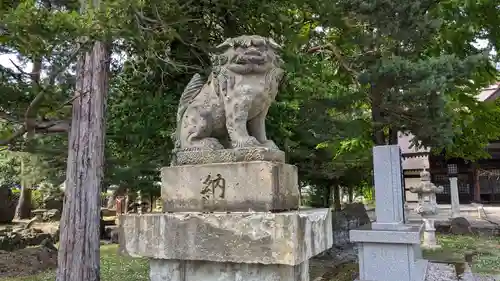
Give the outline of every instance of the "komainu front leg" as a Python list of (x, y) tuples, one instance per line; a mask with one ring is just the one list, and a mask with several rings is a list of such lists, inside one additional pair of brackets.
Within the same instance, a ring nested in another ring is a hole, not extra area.
[(216, 150), (224, 148), (219, 141), (219, 140), (211, 136), (212, 129), (212, 120), (210, 112), (205, 112), (201, 111), (197, 108), (193, 108), (187, 112), (183, 120), (180, 134), (181, 146), (182, 150)]
[(261, 145), (259, 141), (254, 137), (249, 135), (247, 129), (248, 114), (251, 105), (251, 101), (244, 96), (237, 98), (233, 97), (227, 100), (225, 105), (226, 113), (226, 126), (231, 143), (233, 148), (256, 147)]
[(249, 120), (248, 125), (249, 134), (257, 139), (261, 144), (261, 146), (266, 147), (270, 149), (275, 149), (279, 150), (278, 146), (271, 140), (267, 139), (265, 124), (265, 119), (267, 115), (267, 110), (264, 110), (257, 116), (251, 120)]

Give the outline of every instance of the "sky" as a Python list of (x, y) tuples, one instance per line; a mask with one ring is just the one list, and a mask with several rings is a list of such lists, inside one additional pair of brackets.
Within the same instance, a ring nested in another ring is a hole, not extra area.
[[(10, 60), (14, 61), (17, 65), (19, 65), (19, 61), (17, 59), (15, 54), (0, 54), (0, 65), (4, 66), (17, 71), (17, 70)], [(30, 71), (32, 67), (32, 63), (28, 63), (24, 69), (22, 70), (26, 71)]]

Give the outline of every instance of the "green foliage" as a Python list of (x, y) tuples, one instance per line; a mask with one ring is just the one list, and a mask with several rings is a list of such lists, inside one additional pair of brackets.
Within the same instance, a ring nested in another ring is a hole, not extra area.
[[(452, 120), (449, 113), (445, 111), (448, 100), (457, 94), (458, 90), (473, 79), (479, 87), (486, 86), (496, 78), (488, 72), (496, 72), (482, 51), (469, 45), (482, 34), (477, 30), (473, 32), (477, 37), (464, 37), (462, 42), (454, 42), (462, 50), (446, 48), (443, 51), (443, 45), (448, 44), (451, 33), (449, 27), (453, 22), (448, 12), (442, 7), (448, 5), (443, 2), (427, 1), (339, 1), (330, 7), (322, 6), (318, 11), (318, 20), (322, 27), (334, 23), (331, 29), (325, 28), (325, 35), (321, 40), (326, 58), (340, 66), (341, 75), (351, 77), (351, 81), (359, 81), (358, 89), (361, 99), (370, 103), (374, 125), (374, 140), (377, 144), (394, 143), (397, 130), (412, 132), (416, 137), (415, 142), (420, 141), (422, 145), (441, 146), (450, 143), (453, 138)], [(456, 11), (470, 8), (456, 1), (451, 8)], [(456, 30), (454, 36), (459, 34), (464, 30)], [(498, 16), (489, 19), (498, 22)], [(484, 33), (497, 31), (483, 29)]]
[(41, 156), (25, 152), (0, 151), (0, 183), (3, 185), (21, 184), (21, 177), (27, 182), (33, 185), (37, 185), (43, 181), (52, 178), (53, 171), (45, 160), (43, 156)]
[[(43, 91), (43, 101), (38, 106), (34, 118), (39, 126), (46, 121), (68, 120), (71, 112), (68, 102), (73, 95), (75, 50), (84, 37), (91, 41), (97, 39), (112, 43), (113, 51), (122, 55), (123, 62), (113, 61), (107, 112), (105, 183), (158, 195), (159, 168), (170, 163), (171, 134), (175, 125), (175, 115), (180, 93), (194, 73), (208, 74), (212, 47), (228, 37), (243, 34), (256, 34), (273, 37), (284, 46), (283, 54), (287, 76), (276, 102), (270, 109), (267, 122), (268, 134), (287, 154), (287, 161), (298, 166), (301, 181), (311, 185), (321, 199), (334, 185), (361, 191), (371, 184), (371, 147), (375, 144), (394, 143), (395, 131), (413, 132), (419, 145), (430, 145), (439, 151), (444, 147), (449, 155), (475, 159), (487, 156), (483, 148), (490, 141), (500, 137), (498, 106), (480, 104), (472, 97), (482, 88), (498, 78), (492, 63), (499, 58), (488, 53), (499, 48), (500, 26), (498, 6), (491, 1), (428, 0), (410, 1), (381, 0), (368, 2), (360, 0), (326, 2), (318, 0), (251, 1), (107, 1), (101, 10), (90, 10), (84, 15), (78, 14), (79, 1), (47, 1), (19, 0), (0, 7), (1, 24), (6, 31), (0, 35), (0, 54), (19, 52), (22, 64), (42, 61), (40, 81), (27, 73), (0, 67), (0, 140), (7, 139), (26, 123), (26, 110), (35, 97)], [(29, 164), (34, 182), (48, 181), (55, 184), (63, 181), (67, 151), (67, 135), (54, 135), (48, 128), (40, 129), (28, 143), (16, 143), (11, 149), (27, 152), (41, 164)], [(0, 182), (19, 183), (19, 158), (11, 156), (0, 159)], [(489, 45), (483, 48), (472, 44), (478, 39), (488, 39)], [(80, 53), (87, 50), (88, 44), (81, 44)]]
[(361, 185), (360, 187), (362, 194), (362, 195), (366, 201), (371, 202), (373, 202), (375, 198), (374, 197), (374, 190), (372, 185), (369, 185), (365, 183), (366, 184)]
[[(453, 143), (445, 147), (446, 156), (451, 158), (454, 157), (461, 158), (473, 161), (491, 157), (485, 148), (492, 141), (496, 141), (500, 139), (500, 129), (498, 125), (500, 121), (500, 100), (495, 100), (497, 101), (480, 103), (476, 102), (463, 103), (455, 103), (455, 107), (453, 112), (457, 115), (454, 119), (454, 139)], [(441, 151), (435, 151), (439, 153)]]
[(44, 193), (39, 190), (33, 190), (31, 194), (31, 203), (32, 209), (40, 209), (44, 208)]
[[(492, 70), (479, 49), (463, 47), (472, 41), (459, 42), (462, 51), (449, 47), (443, 52), (438, 48), (451, 39), (449, 14), (442, 6), (426, 1), (396, 3), (390, 0), (356, 4), (350, 1), (337, 1), (335, 5), (326, 5), (320, 1), (293, 1), (261, 3), (248, 0), (239, 11), (223, 1), (212, 6), (200, 5), (183, 6), (170, 3), (141, 7), (137, 23), (142, 30), (141, 35), (119, 46), (129, 54), (129, 58), (114, 80), (109, 110), (108, 157), (113, 164), (109, 166), (109, 182), (135, 187), (139, 186), (152, 187), (157, 179), (157, 169), (169, 162), (169, 153), (172, 144), (168, 136), (172, 133), (177, 102), (181, 91), (194, 72), (207, 72), (209, 48), (229, 36), (244, 33), (270, 34), (283, 44), (287, 76), (277, 101), (270, 110), (267, 122), (269, 134), (287, 153), (289, 162), (298, 165), (301, 180), (320, 190), (328, 190), (335, 184), (356, 188), (371, 177), (371, 145), (379, 143), (373, 132), (385, 132), (384, 142), (388, 141), (390, 131), (403, 130), (413, 132), (421, 143), (438, 147), (449, 145), (457, 133), (458, 116), (452, 114), (450, 103), (465, 96), (464, 86), (471, 77), (477, 80), (474, 89), (469, 86), (468, 95), (475, 93), (494, 78), (486, 73)], [(317, 53), (306, 52), (317, 45), (333, 46)], [(375, 121), (372, 113), (374, 97), (378, 103), (375, 109), (382, 112)], [(452, 9), (464, 9), (463, 5), (457, 2)], [(323, 32), (314, 31), (317, 26), (323, 27)], [(395, 19), (394, 14), (406, 14)], [(420, 16), (426, 11), (430, 12), (424, 17)]]
[(493, 245), (498, 245), (500, 241), (497, 237), (468, 236), (456, 235), (438, 235), (438, 244), (442, 246), (442, 248), (435, 250), (430, 250), (424, 251), (424, 258), (438, 261), (459, 262), (463, 262), (465, 254), (476, 253), (471, 268), (473, 272), (478, 273), (497, 275), (500, 271), (497, 265), (500, 261), (500, 251), (498, 247)]
[[(39, 192), (44, 202), (53, 201), (62, 201), (64, 198), (64, 191), (60, 188), (59, 184), (55, 184), (48, 182), (42, 182), (38, 187), (37, 192)], [(35, 196), (34, 193), (33, 196)]]

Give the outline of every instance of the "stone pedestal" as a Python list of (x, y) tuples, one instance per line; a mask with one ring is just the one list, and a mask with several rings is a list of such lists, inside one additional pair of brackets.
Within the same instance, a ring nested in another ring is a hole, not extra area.
[(437, 215), (438, 207), (436, 197), (436, 192), (443, 192), (443, 187), (434, 185), (431, 181), (431, 177), (429, 172), (424, 169), (420, 174), (420, 183), (416, 186), (410, 187), (410, 192), (418, 194), (418, 200), (419, 202), (415, 210), (419, 214), (422, 216), (424, 224), (424, 241), (422, 247), (430, 249), (436, 249), (441, 247), (437, 243), (435, 233), (435, 229), (433, 216)]
[[(150, 258), (150, 281), (235, 281), (309, 281), (309, 259), (331, 247), (333, 243), (332, 214), (330, 209), (299, 209), (299, 193), (296, 167), (280, 162), (280, 153), (255, 148), (253, 152), (224, 150), (212, 152), (184, 152), (191, 156), (177, 155), (177, 163), (195, 163), (199, 164), (166, 167), (162, 169), (162, 187), (163, 213), (126, 215), (121, 218), (120, 252), (135, 257)], [(237, 160), (243, 156), (255, 161), (219, 163), (222, 159)], [(204, 159), (193, 160), (196, 154)]]
[(202, 260), (214, 262), (248, 263), (298, 265), (315, 255), (329, 248), (333, 243), (331, 210), (327, 209), (310, 209), (306, 210), (277, 213), (260, 212), (208, 213), (181, 212), (161, 214), (155, 213), (139, 215), (131, 214), (123, 217), (121, 221), (122, 234), (121, 239), (121, 251), (131, 256), (138, 256), (158, 259), (181, 260)]
[(424, 226), (424, 230), (422, 247), (428, 249), (437, 249), (441, 248), (441, 246), (437, 244), (437, 241), (435, 233), (436, 229), (435, 228), (435, 219), (431, 218), (423, 218)]
[(350, 231), (350, 241), (358, 244), (359, 270), (359, 281), (424, 281), (428, 262), (422, 259), (420, 244), (420, 239), (424, 226), (412, 227), (404, 224), (404, 213), (401, 160), (400, 149), (396, 144), (388, 146), (378, 146), (373, 148), (376, 209), (376, 222), (358, 229)]
[(282, 150), (255, 147), (251, 148), (228, 149), (216, 150), (206, 150), (184, 151), (179, 151), (174, 154), (174, 159), (172, 162), (172, 166), (187, 165), (196, 165), (218, 163), (233, 163), (242, 162), (263, 161), (283, 163), (285, 162), (285, 154)]
[(309, 210), (274, 213), (261, 212), (207, 213), (180, 212), (168, 214), (124, 215), (121, 221), (120, 252), (135, 257), (147, 257), (151, 259), (151, 280), (158, 281), (246, 280), (299, 281), (308, 281), (308, 259), (331, 247), (333, 243), (331, 209), (310, 209)]
[(277, 280), (296, 281), (309, 280), (309, 262), (306, 261), (297, 266), (281, 265), (268, 265), (235, 263), (223, 263), (199, 261), (160, 260), (150, 260), (150, 281), (197, 281), (201, 280), (212, 281), (233, 281), (237, 280), (254, 281), (273, 281)]

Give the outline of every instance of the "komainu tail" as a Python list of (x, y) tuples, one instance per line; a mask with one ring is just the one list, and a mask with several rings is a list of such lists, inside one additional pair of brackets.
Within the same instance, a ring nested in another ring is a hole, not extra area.
[(178, 108), (176, 121), (177, 123), (176, 131), (173, 136), (175, 144), (175, 149), (180, 149), (180, 143), (179, 136), (182, 119), (187, 108), (190, 103), (200, 92), (205, 83), (205, 80), (199, 74), (195, 74), (191, 79), (185, 88), (181, 96)]

